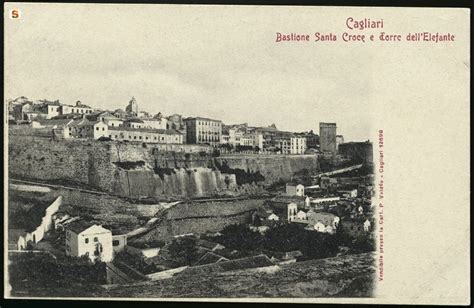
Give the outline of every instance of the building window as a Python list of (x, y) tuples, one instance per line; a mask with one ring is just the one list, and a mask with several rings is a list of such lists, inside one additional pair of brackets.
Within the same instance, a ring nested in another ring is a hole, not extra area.
[(102, 130), (105, 131), (105, 127), (103, 127)]
[(94, 237), (94, 242), (98, 242), (98, 238), (96, 237)]
[(85, 242), (86, 244), (89, 243), (89, 239), (87, 238), (85, 238)]
[(99, 127), (96, 127), (97, 132), (99, 129)]
[(120, 241), (118, 240), (113, 240), (113, 246), (119, 246), (120, 245)]

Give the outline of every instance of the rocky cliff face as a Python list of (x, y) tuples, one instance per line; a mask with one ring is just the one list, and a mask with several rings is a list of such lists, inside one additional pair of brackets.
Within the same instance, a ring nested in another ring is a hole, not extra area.
[[(262, 192), (262, 185), (268, 185), (281, 180), (287, 181), (297, 172), (303, 169), (314, 170), (318, 168), (318, 158), (314, 155), (283, 156), (279, 155), (268, 156), (252, 155), (228, 156), (214, 158), (209, 154), (191, 145), (189, 151), (164, 151), (151, 145), (124, 143), (91, 141), (52, 141), (46, 138), (23, 136), (11, 136), (9, 142), (9, 173), (12, 177), (50, 181), (66, 185), (81, 186), (108, 192), (115, 195), (131, 198), (152, 198), (157, 199), (213, 196), (226, 194), (236, 195)], [(199, 150), (196, 152), (188, 153), (192, 150)]]
[(286, 181), (290, 180), (295, 173), (304, 169), (315, 171), (319, 170), (318, 155), (251, 155), (247, 156), (243, 155), (234, 155), (232, 156), (223, 156), (215, 159), (217, 168), (222, 171), (236, 174), (236, 180), (238, 184), (244, 183), (246, 178), (250, 177), (263, 182), (267, 185), (272, 184), (281, 180)]
[(182, 168), (170, 168), (166, 169), (158, 168), (151, 168), (151, 166), (146, 165), (139, 168), (129, 170), (121, 168), (117, 169), (117, 176), (114, 177), (115, 183), (112, 192), (115, 194), (132, 198), (155, 198), (160, 199), (166, 197), (200, 197), (216, 195), (226, 190), (234, 189), (236, 185), (235, 175), (229, 174), (223, 174), (220, 172), (209, 168), (199, 167), (190, 169)]

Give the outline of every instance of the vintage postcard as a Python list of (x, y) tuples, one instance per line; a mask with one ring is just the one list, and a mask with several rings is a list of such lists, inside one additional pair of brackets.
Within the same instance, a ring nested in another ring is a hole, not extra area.
[(4, 215), (4, 291), (8, 299), (91, 299), (157, 301), (207, 301), (399, 304), (470, 304), (470, 269), (470, 117), (470, 9), (457, 8), (402, 8), (303, 6), (238, 6), (216, 5), (8, 3), (4, 5), (5, 44), (4, 101)]

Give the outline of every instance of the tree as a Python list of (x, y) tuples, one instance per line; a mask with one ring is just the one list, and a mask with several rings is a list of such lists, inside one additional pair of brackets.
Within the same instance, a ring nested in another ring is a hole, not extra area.
[(243, 225), (229, 225), (223, 229), (220, 233), (222, 234), (218, 239), (224, 246), (239, 250), (249, 250), (256, 249), (260, 248), (260, 243), (262, 242), (263, 238), (261, 234), (257, 232), (250, 230), (247, 226)]
[(287, 251), (300, 250), (306, 236), (307, 231), (303, 229), (300, 225), (295, 223), (286, 224), (273, 228), (269, 230), (265, 233), (265, 247), (270, 250), (279, 251)]
[(167, 248), (169, 254), (169, 258), (173, 261), (179, 266), (191, 265), (197, 261), (198, 253), (196, 242), (195, 238), (184, 237), (182, 238), (178, 238), (172, 241)]
[(367, 235), (362, 235), (357, 237), (356, 237), (354, 241), (352, 243), (351, 250), (355, 253), (361, 253), (366, 252), (375, 251), (376, 248), (375, 241), (373, 238)]

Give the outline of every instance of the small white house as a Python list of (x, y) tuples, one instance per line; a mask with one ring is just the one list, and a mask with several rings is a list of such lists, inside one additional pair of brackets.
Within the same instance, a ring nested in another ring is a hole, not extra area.
[(280, 220), (279, 219), (279, 218), (276, 214), (272, 213), (272, 214), (268, 216), (267, 220), (276, 221)]
[(304, 211), (300, 210), (296, 215), (296, 219), (301, 220), (307, 220), (307, 215)]
[(304, 196), (304, 186), (301, 184), (294, 185), (292, 184), (286, 184), (286, 194), (292, 196)]
[(85, 223), (82, 221), (76, 221), (66, 226), (66, 254), (75, 257), (88, 256), (93, 262), (99, 259), (104, 262), (109, 262), (113, 260), (112, 232), (99, 225)]
[(340, 220), (338, 216), (328, 213), (320, 212), (315, 212), (311, 210), (307, 213), (307, 219), (310, 230), (312, 228), (319, 232), (327, 233), (331, 233), (331, 234), (335, 232)]
[(98, 139), (102, 137), (108, 137), (109, 135), (108, 130), (108, 126), (105, 122), (101, 121), (99, 121), (93, 124), (93, 137), (94, 139)]

